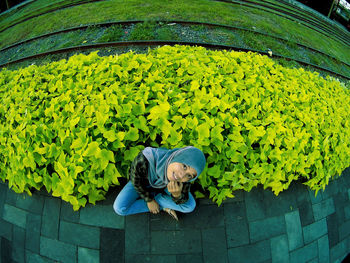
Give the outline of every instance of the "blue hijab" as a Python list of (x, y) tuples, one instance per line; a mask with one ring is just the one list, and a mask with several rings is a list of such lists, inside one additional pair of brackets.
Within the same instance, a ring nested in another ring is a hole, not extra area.
[(146, 147), (142, 152), (144, 156), (145, 156), (149, 163), (149, 172), (148, 177), (150, 184), (153, 188), (165, 188), (169, 182), (167, 175), (167, 168), (170, 163), (176, 162), (183, 163), (195, 169), (197, 173), (197, 176), (188, 182), (192, 182), (197, 179), (200, 174), (203, 170), (205, 166), (206, 160), (204, 155), (202, 151), (192, 146), (181, 148), (176, 148), (171, 150), (164, 148), (158, 148)]

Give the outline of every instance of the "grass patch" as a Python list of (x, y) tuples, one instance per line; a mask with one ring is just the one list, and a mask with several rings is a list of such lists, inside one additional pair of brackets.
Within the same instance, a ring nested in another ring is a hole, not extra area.
[[(183, 0), (165, 1), (157, 0), (128, 0), (127, 5), (122, 0), (111, 0), (86, 4), (61, 10), (37, 17), (0, 33), (0, 46), (2, 46), (30, 37), (50, 31), (55, 31), (59, 29), (85, 24), (97, 23), (109, 21), (117, 21), (129, 19), (153, 19), (157, 20), (164, 19), (168, 20), (173, 19), (193, 20), (205, 22), (222, 23), (230, 25), (237, 25), (251, 28), (254, 26), (259, 30), (266, 32), (278, 34), (285, 37), (288, 35), (294, 39), (299, 36), (304, 42), (309, 41), (311, 47), (318, 47), (323, 50), (327, 50), (330, 45), (336, 57), (345, 58), (345, 61), (350, 61), (350, 47), (332, 40), (314, 31), (287, 19), (253, 7), (246, 7), (233, 4), (202, 0), (185, 1)], [(142, 39), (147, 39), (152, 36), (144, 35)], [(38, 4), (44, 0), (37, 0)], [(213, 17), (213, 13), (219, 14)], [(324, 38), (324, 42), (319, 40)], [(9, 20), (5, 19), (4, 23)]]
[(97, 42), (108, 42), (119, 41), (125, 33), (123, 29), (122, 25), (114, 25), (112, 26), (107, 28), (102, 36), (95, 41)]
[(155, 35), (157, 39), (162, 40), (178, 40), (180, 39), (177, 33), (174, 32), (170, 26), (164, 25), (166, 26), (159, 27), (161, 28), (156, 29)]
[(131, 31), (129, 37), (128, 35), (128, 40), (152, 40), (156, 39), (156, 32), (157, 23), (153, 21), (147, 21), (145, 22), (136, 24), (132, 31)]

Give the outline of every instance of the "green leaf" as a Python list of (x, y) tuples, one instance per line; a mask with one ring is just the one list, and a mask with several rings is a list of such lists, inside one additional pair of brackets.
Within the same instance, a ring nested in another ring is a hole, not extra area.
[(96, 201), (103, 200), (104, 198), (104, 197), (101, 190), (99, 190), (95, 188), (91, 188), (91, 189), (88, 195), (89, 202), (95, 205)]
[(221, 125), (218, 125), (214, 127), (211, 131), (211, 138), (215, 138), (222, 142), (223, 140), (224, 142), (224, 139), (221, 133), (224, 130), (221, 127)]
[(210, 134), (210, 125), (207, 123), (203, 123), (196, 128), (196, 129), (198, 133), (198, 140), (200, 141), (204, 141), (204, 140), (209, 138)]
[(83, 154), (83, 156), (88, 156), (88, 157), (92, 156), (96, 156), (95, 157), (100, 155), (101, 153), (101, 149), (99, 148), (99, 144), (95, 141), (91, 142), (90, 142), (87, 148)]
[(120, 173), (118, 171), (114, 164), (109, 163), (106, 169), (105, 170), (105, 177), (109, 179), (113, 184), (118, 185), (119, 185), (118, 177), (122, 177)]
[(199, 191), (196, 191), (195, 193), (195, 197), (196, 199), (205, 198), (205, 195)]
[(149, 133), (149, 129), (147, 125), (147, 121), (145, 117), (143, 116), (139, 116), (138, 118), (134, 120), (134, 126), (139, 129), (147, 133)]
[(187, 124), (187, 120), (185, 119), (181, 116), (175, 116), (171, 119), (175, 122), (173, 126), (175, 130), (178, 130), (180, 128), (185, 129)]
[(74, 126), (75, 128), (75, 124), (76, 125), (79, 123), (80, 119), (80, 118), (79, 116), (75, 118), (70, 121), (70, 127), (72, 130)]
[(34, 171), (36, 167), (36, 165), (33, 154), (32, 152), (28, 152), (26, 157), (24, 157), (23, 162), (24, 166), (27, 167), (31, 168), (32, 171)]
[(102, 113), (98, 111), (96, 111), (96, 115), (97, 125), (103, 127), (109, 117), (107, 114)]
[(78, 189), (79, 193), (82, 193), (83, 195), (87, 195), (89, 194), (90, 186), (89, 184), (81, 184)]
[(169, 131), (170, 132), (170, 136), (168, 137), (166, 141), (171, 145), (177, 145), (182, 139), (182, 134), (178, 132), (172, 127), (171, 127)]
[(73, 141), (71, 145), (72, 150), (73, 149), (80, 148), (83, 146), (83, 140), (82, 142), (81, 138), (78, 138), (74, 140)]
[(219, 178), (221, 175), (221, 167), (219, 165), (215, 165), (212, 167), (208, 168), (207, 173), (209, 175), (215, 178)]
[(147, 119), (152, 120), (156, 120), (160, 118), (167, 118), (168, 114), (168, 112), (170, 109), (170, 104), (167, 102), (162, 102), (155, 106), (150, 109), (150, 113)]
[(130, 129), (128, 131), (125, 135), (124, 139), (127, 140), (133, 141), (137, 141), (139, 137), (138, 129), (133, 127), (130, 127)]
[(127, 161), (133, 161), (140, 151), (140, 147), (131, 147), (130, 149), (125, 151), (124, 154), (124, 160)]
[(114, 130), (111, 130), (103, 132), (103, 136), (110, 142), (113, 142), (118, 138), (116, 132)]
[(68, 171), (68, 169), (63, 165), (59, 162), (55, 162), (55, 170), (57, 173), (61, 178), (66, 177), (68, 177), (69, 176)]

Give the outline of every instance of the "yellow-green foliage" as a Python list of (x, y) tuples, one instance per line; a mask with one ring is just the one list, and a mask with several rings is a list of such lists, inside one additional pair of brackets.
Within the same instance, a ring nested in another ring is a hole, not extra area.
[(207, 166), (200, 178), (200, 184), (210, 191), (210, 196), (219, 204), (237, 189), (251, 190), (254, 186), (261, 184), (272, 189), (276, 195), (289, 186), (292, 181), (301, 178), (312, 190), (324, 189), (331, 178), (350, 166), (350, 114), (350, 93), (347, 87), (338, 81), (330, 78), (326, 80), (316, 74), (299, 69), (284, 68), (267, 57), (252, 53), (217, 51), (211, 51), (201, 47), (177, 46), (173, 47), (165, 46), (142, 54), (127, 53), (119, 56), (99, 57), (96, 52), (87, 55), (75, 55), (67, 61), (63, 60), (39, 67), (34, 65), (16, 71), (2, 70), (0, 74), (0, 178), (8, 181), (10, 188), (19, 193), (25, 191), (29, 194), (31, 188), (39, 189), (43, 186), (54, 195), (72, 204), (74, 209), (102, 199), (109, 186), (118, 184), (118, 176), (127, 177), (127, 168), (139, 151), (148, 146), (172, 148), (193, 145), (203, 150), (207, 157)]

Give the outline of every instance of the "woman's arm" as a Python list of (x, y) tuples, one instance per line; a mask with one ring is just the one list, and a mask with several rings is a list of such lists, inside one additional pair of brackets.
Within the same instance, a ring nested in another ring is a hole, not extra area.
[(147, 188), (148, 185), (149, 187), (148, 176), (148, 165), (149, 165), (147, 160), (142, 153), (141, 151), (136, 157), (131, 165), (129, 173), (129, 178), (131, 179), (133, 186), (134, 184), (135, 189), (142, 199), (143, 199), (147, 202), (149, 202), (153, 201), (153, 197), (152, 199), (151, 196), (150, 192)]

